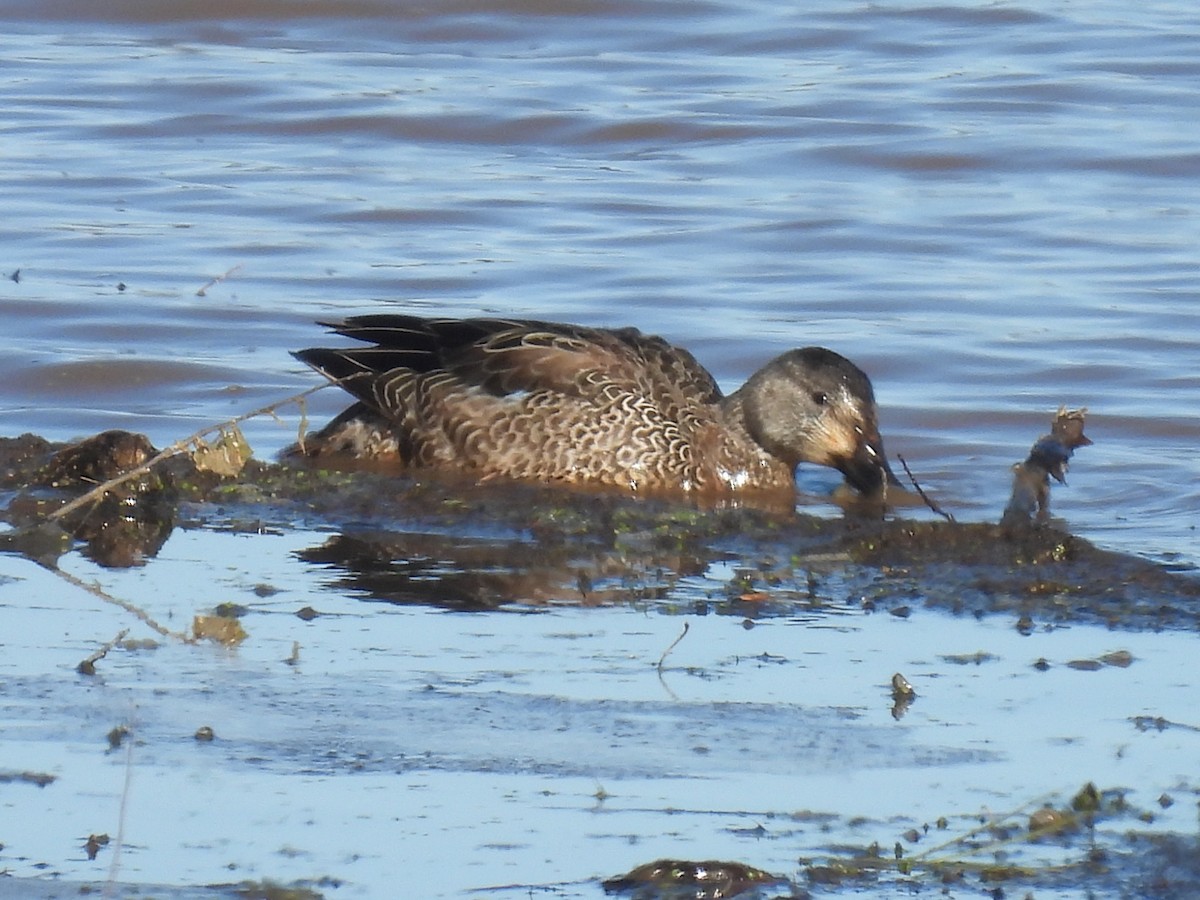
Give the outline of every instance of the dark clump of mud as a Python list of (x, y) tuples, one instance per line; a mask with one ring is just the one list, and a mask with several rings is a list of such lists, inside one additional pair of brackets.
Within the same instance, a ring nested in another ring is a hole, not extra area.
[(659, 860), (638, 867), (625, 874), (604, 881), (602, 886), (607, 893), (624, 895), (635, 900), (716, 900), (743, 896), (761, 885), (780, 885), (785, 879), (737, 862), (711, 861)]
[(250, 460), (235, 478), (199, 470), (181, 455), (61, 520), (61, 530), (46, 524), (61, 503), (120, 467), (143, 461), (155, 452), (141, 436), (106, 431), (81, 447), (59, 448), (33, 435), (0, 440), (0, 516), (15, 527), (6, 537), (8, 548), (47, 563), (76, 543), (103, 565), (132, 566), (153, 556), (174, 527), (219, 527), (224, 529), (305, 528), (330, 532), (329, 538), (300, 556), (331, 571), (337, 583), (368, 600), (490, 610), (508, 604), (578, 603), (590, 604), (669, 600), (678, 580), (701, 574), (717, 562), (734, 565), (739, 575), (711, 605), (714, 611), (754, 617), (793, 612), (799, 605), (834, 603), (888, 609), (925, 605), (978, 615), (1001, 612), (1040, 621), (1088, 620), (1137, 628), (1194, 626), (1200, 622), (1200, 581), (1131, 556), (1107, 552), (1046, 523), (990, 524), (849, 515), (840, 520), (744, 508), (703, 509), (668, 502), (512, 484), (477, 485), (364, 472), (334, 472)]
[(1048, 621), (1086, 620), (1137, 628), (1194, 627), (1200, 620), (1200, 581), (1133, 556), (1102, 550), (1085, 540), (1048, 525), (1012, 527), (978, 523), (888, 521), (843, 544), (852, 561), (879, 571), (887, 583), (879, 601), (887, 606), (907, 596), (918, 597), (920, 604), (948, 609), (956, 613), (1012, 613)]

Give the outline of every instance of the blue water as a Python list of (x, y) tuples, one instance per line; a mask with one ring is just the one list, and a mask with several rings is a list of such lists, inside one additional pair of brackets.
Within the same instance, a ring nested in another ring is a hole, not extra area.
[[(963, 518), (994, 518), (1008, 493), (1008, 474), (1060, 404), (1089, 407), (1094, 439), (1054, 507), (1075, 530), (1115, 547), (1200, 561), (1198, 474), (1196, 264), (1200, 191), (1200, 17), (1189, 3), (1122, 4), (809, 5), (800, 12), (765, 3), (481, 4), (282, 4), (252, 1), (216, 15), (203, 4), (9, 3), (0, 90), (4, 102), (2, 262), (0, 305), (12, 346), (0, 365), (0, 430), (65, 438), (116, 425), (146, 430), (158, 444), (315, 383), (285, 352), (318, 340), (312, 318), (381, 309), (539, 316), (607, 325), (637, 324), (691, 347), (731, 389), (768, 356), (790, 346), (825, 343), (857, 360), (875, 378), (889, 448), (913, 464), (926, 487)], [(266, 420), (249, 428), (260, 455), (270, 456), (293, 436)], [(330, 390), (317, 410), (340, 406)]]

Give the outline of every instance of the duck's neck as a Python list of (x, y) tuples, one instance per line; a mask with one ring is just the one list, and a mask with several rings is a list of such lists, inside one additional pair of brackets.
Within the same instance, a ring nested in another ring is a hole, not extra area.
[(723, 398), (720, 402), (721, 414), (727, 433), (741, 441), (757, 446), (750, 434), (746, 422), (746, 415), (743, 400), (743, 390), (739, 390)]
[(721, 416), (723, 424), (721, 445), (718, 450), (718, 468), (724, 481), (733, 489), (776, 489), (794, 486), (794, 468), (768, 453), (753, 437), (747, 425), (742, 393), (741, 389), (720, 401)]

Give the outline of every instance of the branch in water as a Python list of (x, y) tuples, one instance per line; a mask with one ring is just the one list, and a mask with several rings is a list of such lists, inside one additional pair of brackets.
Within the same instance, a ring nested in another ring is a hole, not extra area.
[(897, 454), (897, 458), (917, 493), (930, 509), (950, 522), (955, 522), (954, 516), (944, 510), (926, 494), (911, 471), (902, 455)]

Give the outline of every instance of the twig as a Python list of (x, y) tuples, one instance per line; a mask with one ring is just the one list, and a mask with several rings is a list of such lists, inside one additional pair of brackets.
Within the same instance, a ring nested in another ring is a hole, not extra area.
[[(51, 566), (50, 570), (74, 586), (82, 589), (103, 601), (113, 604), (132, 614), (162, 636), (180, 640), (186, 643), (195, 642), (185, 634), (173, 631), (160, 624), (143, 610), (128, 601), (122, 600), (107, 593), (97, 585), (87, 583), (56, 566)], [(119, 634), (117, 641), (121, 638)]]
[(683, 625), (682, 633), (665, 649), (658, 662), (657, 668), (660, 673), (662, 672), (665, 660), (668, 655), (682, 640), (689, 630), (689, 623), (685, 621)]
[(897, 454), (897, 457), (915, 490), (928, 507), (937, 514), (940, 515), (950, 522), (955, 522), (954, 516), (944, 510), (926, 494), (916, 479), (902, 455)]
[(186, 438), (176, 442), (142, 464), (102, 483), (53, 512), (47, 517), (47, 521), (54, 521), (90, 503), (98, 500), (106, 493), (116, 487), (151, 470), (155, 465), (169, 458), (183, 453), (194, 447), (203, 437), (212, 433), (225, 430), (243, 421), (262, 415), (273, 414), (277, 408), (292, 403), (300, 403), (308, 396), (327, 387), (331, 382), (314, 387), (292, 396), (247, 413), (237, 416), (219, 424), (206, 427)]
[(104, 644), (96, 651), (80, 662), (77, 667), (77, 671), (81, 674), (88, 675), (95, 675), (95, 663), (107, 656), (109, 651), (127, 635), (129, 629), (123, 629), (110, 641)]
[(196, 296), (201, 297), (205, 297), (208, 289), (220, 283), (242, 268), (243, 264), (239, 263), (231, 268), (221, 275), (214, 277), (204, 285), (196, 292)]
[(940, 861), (933, 858), (935, 854), (957, 845), (962, 846), (967, 856), (982, 852), (990, 852), (996, 847), (1019, 842), (1029, 837), (1024, 833), (973, 848), (963, 846), (967, 840), (994, 827), (998, 823), (1002, 823), (1023, 814), (1027, 810), (1036, 804), (1044, 805), (1054, 794), (1048, 793), (1030, 800), (1008, 813), (1001, 815), (989, 815), (977, 826), (963, 833), (913, 855), (910, 861)]
[(131, 789), (132, 773), (133, 740), (125, 741), (126, 750), (124, 783), (120, 802), (118, 824), (116, 837), (112, 849), (112, 856), (103, 895), (105, 900), (116, 895), (111, 892), (116, 891), (120, 867), (120, 862), (124, 839), (124, 834)]

